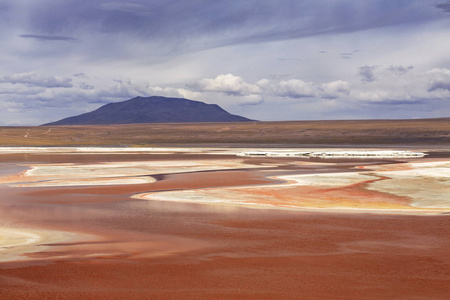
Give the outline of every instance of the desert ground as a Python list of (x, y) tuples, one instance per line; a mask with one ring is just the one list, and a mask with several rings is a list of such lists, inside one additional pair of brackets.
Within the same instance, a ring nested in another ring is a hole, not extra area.
[[(297, 131), (299, 124), (266, 124), (265, 135), (272, 131), (269, 142), (229, 143), (217, 133), (198, 138), (199, 131), (206, 132), (206, 125), (196, 125), (192, 138), (179, 142), (174, 138), (170, 142), (155, 146), (159, 133), (155, 125), (143, 126), (142, 135), (131, 138), (120, 130), (130, 130), (131, 126), (111, 127), (111, 136), (101, 140), (92, 137), (108, 127), (1, 128), (0, 172), (0, 299), (339, 299), (448, 299), (450, 292), (450, 154), (445, 129), (448, 123), (424, 125), (426, 133), (408, 132), (410, 139), (394, 145), (389, 132), (375, 136), (373, 144), (357, 137), (339, 138), (343, 146), (316, 144), (298, 145), (277, 137), (278, 126), (294, 126)], [(232, 137), (251, 135), (249, 127), (254, 125), (209, 124), (211, 129), (234, 130)], [(327, 127), (326, 133), (316, 135), (316, 140), (325, 141), (332, 135), (341, 135)], [(310, 153), (331, 153), (336, 156), (315, 156)], [(144, 142), (151, 134), (153, 142)], [(361, 124), (354, 132), (365, 129)], [(71, 144), (76, 137), (79, 145)]]
[(61, 145), (72, 146), (160, 146), (166, 144), (173, 145), (198, 146), (198, 144), (215, 145), (222, 144), (226, 146), (249, 144), (250, 145), (281, 145), (286, 144), (290, 146), (321, 145), (368, 145), (425, 145), (429, 147), (435, 145), (450, 145), (450, 118), (439, 118), (437, 119), (400, 120), (299, 121), (269, 122), (200, 123), (170, 123), (148, 124), (103, 125), (55, 126), (21, 127), (0, 127), (0, 146), (57, 146)]

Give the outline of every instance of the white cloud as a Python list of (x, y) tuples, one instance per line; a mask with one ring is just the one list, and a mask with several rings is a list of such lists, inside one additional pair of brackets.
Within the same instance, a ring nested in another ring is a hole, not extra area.
[[(188, 99), (194, 99), (192, 100), (198, 99), (201, 97), (201, 93), (200, 93), (186, 89), (180, 88), (175, 90), (180, 97)], [(154, 95), (158, 95), (160, 94), (156, 94)]]
[(299, 79), (292, 79), (285, 81), (281, 81), (276, 85), (274, 90), (275, 94), (282, 97), (297, 98), (309, 97), (313, 97), (317, 95), (317, 90), (312, 82), (305, 82)]
[[(29, 73), (3, 77), (0, 86), (0, 107), (4, 109), (0, 114), (0, 118), (4, 124), (12, 124), (26, 123), (21, 116), (34, 116), (29, 118), (38, 124), (93, 110), (106, 103), (122, 101), (138, 96), (150, 96), (157, 95), (169, 97), (178, 97), (218, 104), (232, 113), (236, 113), (257, 119), (263, 119), (259, 116), (273, 116), (269, 119), (301, 118), (312, 119), (324, 116), (328, 118), (339, 117), (351, 118), (354, 108), (358, 109), (358, 114), (370, 116), (370, 111), (379, 110), (378, 116), (393, 116), (405, 109), (419, 117), (419, 113), (429, 116), (441, 116), (450, 110), (450, 69), (438, 68), (425, 71), (419, 71), (412, 67), (379, 65), (372, 74), (378, 79), (369, 84), (361, 81), (358, 76), (345, 80), (341, 79), (328, 82), (308, 82), (298, 78), (284, 79), (261, 79), (253, 83), (233, 74), (224, 74), (211, 78), (205, 78), (183, 87), (179, 85), (154, 85), (148, 80), (135, 80), (128, 78), (105, 80), (90, 76), (74, 76), (70, 82), (64, 77), (46, 76)], [(302, 112), (291, 112), (292, 107), (303, 107)], [(64, 82), (69, 83), (67, 88), (55, 88), (64, 86)], [(395, 110), (387, 109), (394, 106)]]
[(322, 91), (321, 96), (325, 98), (336, 98), (348, 95), (350, 92), (351, 86), (349, 82), (341, 80), (331, 82), (322, 84), (320, 87), (321, 91)]
[(443, 68), (422, 72), (416, 71), (412, 66), (408, 67), (398, 66), (395, 67), (391, 66), (384, 69), (379, 68), (373, 75), (378, 79), (369, 84), (355, 85), (350, 92), (351, 98), (362, 101), (385, 102), (395, 103), (396, 100), (400, 103), (407, 102), (411, 102), (424, 101), (432, 99), (440, 99), (444, 101), (448, 101), (450, 94), (450, 70)]
[(326, 99), (338, 98), (348, 94), (351, 86), (349, 82), (342, 80), (338, 80), (331, 82), (319, 84), (319, 83), (308, 82), (298, 79), (282, 80), (278, 81), (274, 80), (262, 79), (257, 83), (265, 94), (277, 97), (281, 97), (297, 99), (302, 98), (328, 98)]
[[(439, 101), (441, 106), (450, 101), (450, 70), (443, 68), (423, 72), (415, 70), (413, 66), (392, 65), (384, 68), (380, 65), (374, 66), (364, 66), (358, 68), (360, 76), (364, 75), (364, 81), (355, 76), (352, 81), (338, 80), (323, 83), (317, 82), (307, 82), (301, 79), (289, 79), (285, 80), (275, 79), (261, 79), (254, 84), (246, 82), (242, 77), (231, 74), (220, 75), (212, 79), (203, 79), (187, 88), (195, 88), (195, 92), (201, 97), (202, 92), (236, 96), (228, 99), (232, 104), (261, 104), (266, 101), (276, 101), (276, 99), (287, 98), (301, 100), (306, 106), (306, 102), (312, 101), (323, 106), (323, 100), (333, 100), (333, 107), (337, 107), (337, 105), (361, 103), (387, 105), (405, 105), (409, 103), (426, 103), (431, 101), (435, 104)], [(233, 98), (239, 98), (238, 102)]]
[(232, 74), (221, 74), (212, 79), (205, 79), (199, 80), (187, 86), (195, 91), (202, 92), (213, 92), (224, 93), (229, 95), (240, 96), (248, 96), (254, 94), (260, 94), (261, 92), (259, 86), (251, 84), (246, 83), (240, 76), (236, 76)]
[(0, 95), (37, 95), (45, 91), (45, 88), (39, 87), (23, 87), (11, 86), (7, 84), (0, 84)]
[(292, 98), (310, 98), (314, 97), (335, 98), (340, 95), (349, 93), (350, 83), (340, 80), (322, 84), (318, 84), (311, 82), (306, 82), (300, 79), (278, 80), (261, 79), (255, 84), (248, 83), (242, 77), (231, 74), (223, 74), (211, 79), (203, 79), (187, 85), (187, 87), (199, 93), (206, 92), (222, 93), (228, 95), (242, 97), (244, 103), (261, 103), (264, 97), (268, 96)]
[(442, 92), (449, 91), (450, 93), (450, 70), (448, 69), (434, 69), (427, 72), (427, 74), (430, 78), (430, 82), (428, 90), (430, 92)]
[(9, 83), (14, 85), (17, 84), (23, 84), (29, 86), (34, 86), (50, 88), (69, 88), (73, 86), (71, 82), (72, 80), (71, 78), (67, 78), (55, 76), (49, 76), (32, 72), (28, 73), (23, 73), (11, 75), (7, 75), (0, 78), (0, 83)]

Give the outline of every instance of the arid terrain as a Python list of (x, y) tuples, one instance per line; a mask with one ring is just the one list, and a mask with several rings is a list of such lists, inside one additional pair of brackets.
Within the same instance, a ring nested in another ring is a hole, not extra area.
[[(367, 121), (315, 122), (263, 122), (249, 123), (137, 125), (0, 128), (0, 219), (0, 299), (365, 299), (447, 299), (450, 294), (450, 175), (449, 120), (442, 119), (429, 121)], [(336, 156), (300, 156), (299, 153), (330, 153)]]
[(396, 120), (325, 121), (266, 122), (203, 123), (138, 124), (122, 125), (56, 126), (28, 127), (0, 127), (0, 146), (81, 146), (159, 146), (163, 144), (224, 144), (228, 145), (245, 144), (277, 144), (300, 145), (314, 144), (337, 145), (343, 144), (350, 145), (365, 145), (378, 144), (397, 145), (401, 144), (412, 145), (450, 145), (450, 119), (445, 117), (440, 119)]

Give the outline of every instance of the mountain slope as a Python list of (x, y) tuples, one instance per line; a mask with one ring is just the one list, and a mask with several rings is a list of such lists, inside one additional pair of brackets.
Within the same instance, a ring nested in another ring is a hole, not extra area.
[(63, 119), (58, 121), (45, 124), (43, 125), (89, 125), (112, 124), (154, 123), (202, 122), (231, 122), (250, 121), (252, 120), (239, 116), (230, 114), (216, 104), (207, 104), (202, 102), (190, 100), (182, 98), (170, 98), (154, 96), (152, 97), (136, 97), (126, 101), (115, 103), (109, 103), (91, 112)]

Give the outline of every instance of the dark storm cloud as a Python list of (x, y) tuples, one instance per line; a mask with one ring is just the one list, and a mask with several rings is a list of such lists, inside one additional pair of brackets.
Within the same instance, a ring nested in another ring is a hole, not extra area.
[(408, 106), (413, 105), (417, 105), (422, 104), (420, 105), (426, 104), (430, 102), (429, 99), (424, 100), (424, 99), (403, 100), (390, 99), (386, 99), (381, 102), (367, 102), (366, 105), (377, 106), (402, 106), (406, 105)]
[[(43, 0), (28, 3), (29, 16), (23, 26), (26, 31), (34, 33), (21, 36), (43, 40), (61, 40), (74, 41), (73, 36), (80, 32), (92, 34), (105, 33), (114, 36), (125, 32), (130, 39), (171, 41), (176, 44), (177, 51), (185, 51), (185, 47), (199, 49), (224, 45), (288, 39), (318, 34), (355, 31), (391, 25), (426, 21), (436, 17), (437, 11), (433, 5), (425, 5), (419, 1), (402, 1), (380, 0), (355, 1), (343, 0), (338, 1), (326, 0), (309, 1), (289, 0), (272, 1), (268, 0), (235, 0), (219, 1), (201, 0), (179, 1), (155, 0), (151, 1), (137, 0), (132, 2), (95, 0), (86, 1), (74, 0), (59, 1), (53, 0)], [(438, 8), (445, 9), (447, 4), (438, 4)]]
[(437, 4), (436, 7), (443, 10), (445, 12), (446, 12), (450, 13), (450, 1), (447, 1), (449, 2)]
[(43, 35), (24, 34), (22, 35), (18, 35), (22, 38), (26, 38), (35, 39), (41, 41), (63, 41), (74, 42), (78, 40), (76, 39), (71, 37), (61, 36)]

